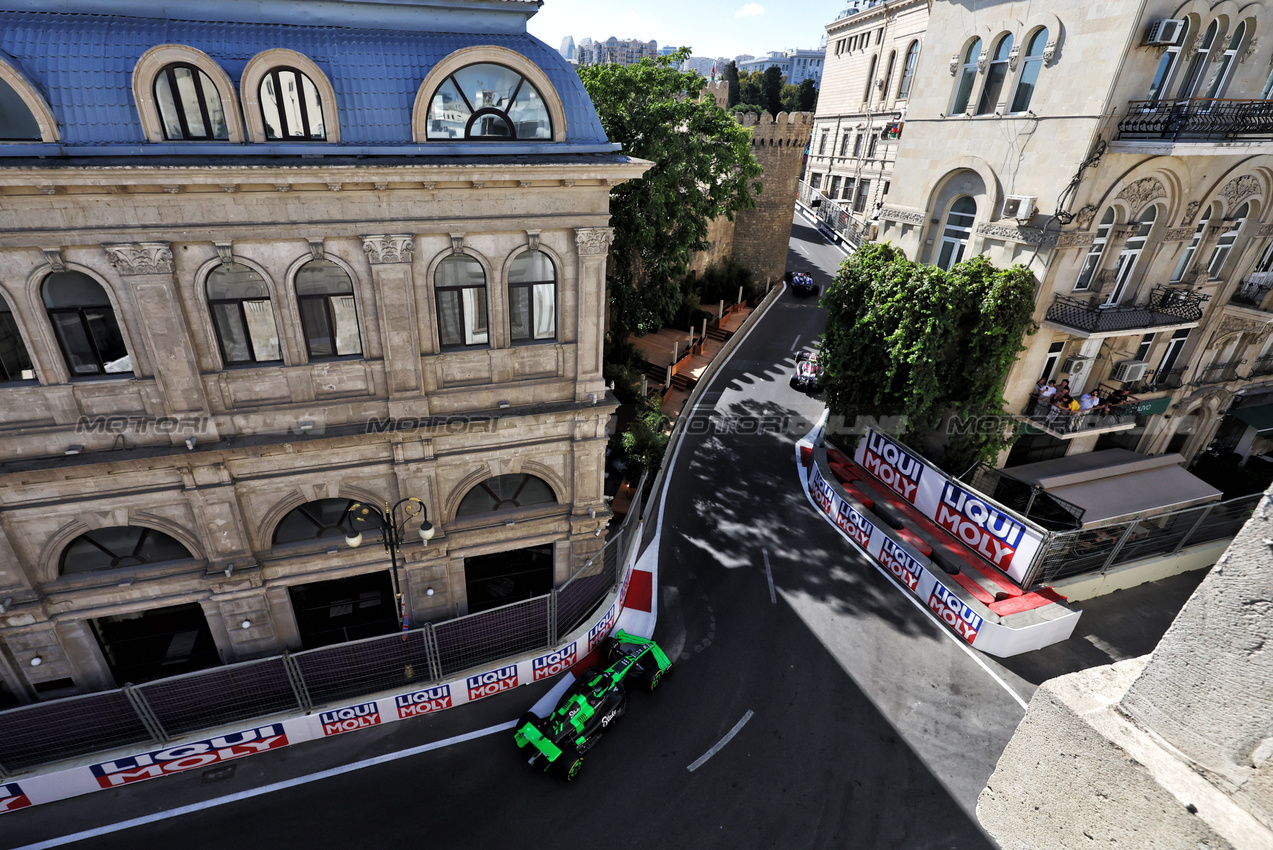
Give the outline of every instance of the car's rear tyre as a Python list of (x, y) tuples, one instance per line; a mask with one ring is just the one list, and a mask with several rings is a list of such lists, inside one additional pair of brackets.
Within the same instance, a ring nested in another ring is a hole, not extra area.
[(584, 758), (573, 746), (569, 746), (552, 765), (554, 774), (563, 781), (570, 782), (577, 779), (582, 769)]
[(651, 693), (655, 692), (658, 688), (664, 676), (665, 671), (656, 667), (653, 671), (645, 676), (643, 680), (643, 685), (644, 689)]

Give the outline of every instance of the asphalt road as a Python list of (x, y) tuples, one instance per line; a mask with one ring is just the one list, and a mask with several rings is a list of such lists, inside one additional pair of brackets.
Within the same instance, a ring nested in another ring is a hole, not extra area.
[[(820, 415), (822, 405), (787, 386), (796, 353), (814, 343), (824, 319), (815, 299), (798, 300), (785, 292), (721, 374), (705, 399), (704, 427), (690, 429), (671, 477), (661, 541), (661, 610), (656, 638), (678, 658), (676, 672), (655, 695), (633, 694), (627, 717), (587, 757), (581, 781), (568, 786), (527, 769), (507, 730), (256, 797), (250, 788), (513, 720), (538, 696), (529, 687), (451, 712), (242, 760), (231, 777), (207, 784), (198, 776), (179, 776), (6, 815), (0, 827), (0, 847), (13, 847), (208, 798), (245, 793), (242, 800), (81, 841), (80, 847), (282, 848), (360, 848), (424, 842), (433, 847), (514, 848), (555, 846), (929, 848), (993, 848), (974, 820), (975, 800), (1022, 715), (1022, 705), (989, 670), (1027, 700), (1033, 686), (996, 665), (984, 667), (816, 515), (800, 490), (792, 447)], [(797, 217), (789, 267), (810, 272), (824, 286), (843, 256)], [(693, 772), (687, 769), (746, 718), (733, 738)]]

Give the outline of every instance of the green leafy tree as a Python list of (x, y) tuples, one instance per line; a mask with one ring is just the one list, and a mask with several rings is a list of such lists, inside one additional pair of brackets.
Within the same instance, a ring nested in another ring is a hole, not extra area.
[(763, 98), (761, 102), (771, 114), (776, 115), (782, 110), (782, 102), (781, 98), (784, 78), (779, 67), (775, 65), (765, 70), (763, 81)]
[(731, 109), (740, 103), (740, 84), (739, 73), (735, 62), (731, 61), (725, 67), (722, 72), (722, 79), (726, 82), (728, 94), (727, 105), (727, 109)]
[(661, 409), (661, 396), (654, 393), (638, 403), (638, 410), (629, 428), (620, 435), (620, 443), (628, 464), (627, 477), (634, 482), (643, 471), (655, 472), (659, 467), (668, 442), (670, 419)]
[(760, 104), (764, 103), (763, 72), (751, 72), (746, 74), (740, 74), (740, 102), (746, 104)]
[(791, 84), (783, 84), (781, 91), (781, 110), (789, 113), (798, 111), (799, 105), (799, 87)]
[(799, 86), (798, 101), (798, 111), (804, 111), (811, 112), (815, 111), (818, 98), (818, 91), (812, 79), (804, 79)]
[[(982, 255), (946, 270), (908, 260), (892, 245), (866, 245), (844, 262), (823, 298), (828, 317), (820, 348), (827, 402), (832, 414), (852, 418), (858, 413), (907, 414), (907, 427), (901, 439), (921, 451), (934, 440), (947, 417), (1001, 416), (1004, 405), (1002, 389), (1026, 334), (1034, 332), (1034, 276), (1025, 266), (996, 270)], [(946, 444), (941, 463), (957, 475), (979, 460), (990, 461), (1013, 441), (1008, 431), (975, 427), (955, 430)]]
[(676, 70), (688, 56), (688, 50), (631, 65), (584, 66), (578, 70), (611, 141), (621, 144), (625, 154), (654, 163), (643, 177), (614, 188), (609, 209), (615, 233), (608, 270), (611, 305), (612, 337), (623, 338), (630, 332), (652, 330), (668, 322), (684, 303), (683, 283), (694, 253), (708, 248), (708, 223), (723, 215), (731, 219), (737, 210), (754, 205), (753, 192), (761, 192), (760, 168), (751, 151), (750, 133), (709, 97), (703, 97), (706, 81), (695, 73)]

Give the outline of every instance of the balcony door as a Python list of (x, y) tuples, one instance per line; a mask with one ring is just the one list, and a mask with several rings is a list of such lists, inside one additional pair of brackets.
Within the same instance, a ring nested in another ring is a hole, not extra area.
[(1146, 243), (1156, 217), (1156, 206), (1150, 206), (1140, 217), (1135, 231), (1127, 240), (1117, 260), (1114, 270), (1114, 284), (1103, 306), (1113, 306), (1120, 303)]
[(1206, 64), (1218, 31), (1218, 20), (1213, 20), (1206, 30), (1197, 50), (1191, 60), (1177, 94), (1177, 99), (1189, 99), (1195, 97), (1205, 70)]

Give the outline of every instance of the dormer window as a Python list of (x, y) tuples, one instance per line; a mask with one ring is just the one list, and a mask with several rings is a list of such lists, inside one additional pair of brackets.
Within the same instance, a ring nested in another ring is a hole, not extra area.
[(154, 97), (160, 113), (165, 139), (170, 140), (229, 140), (229, 131), (220, 95), (212, 79), (202, 70), (189, 63), (176, 63), (166, 66), (154, 79)]
[(33, 113), (16, 90), (2, 79), (0, 79), (0, 141), (28, 141), (41, 142), (42, 138), (39, 125)]
[(429, 107), (426, 139), (433, 141), (455, 139), (488, 141), (553, 140), (553, 129), (548, 110), (539, 91), (522, 75), (503, 65), (484, 63), (466, 66), (449, 75), (434, 93)]
[(272, 141), (322, 141), (326, 139), (321, 99), (317, 88), (311, 79), (299, 70), (286, 67), (278, 67), (270, 70), (261, 81), (259, 95), (264, 121), (266, 139)]

